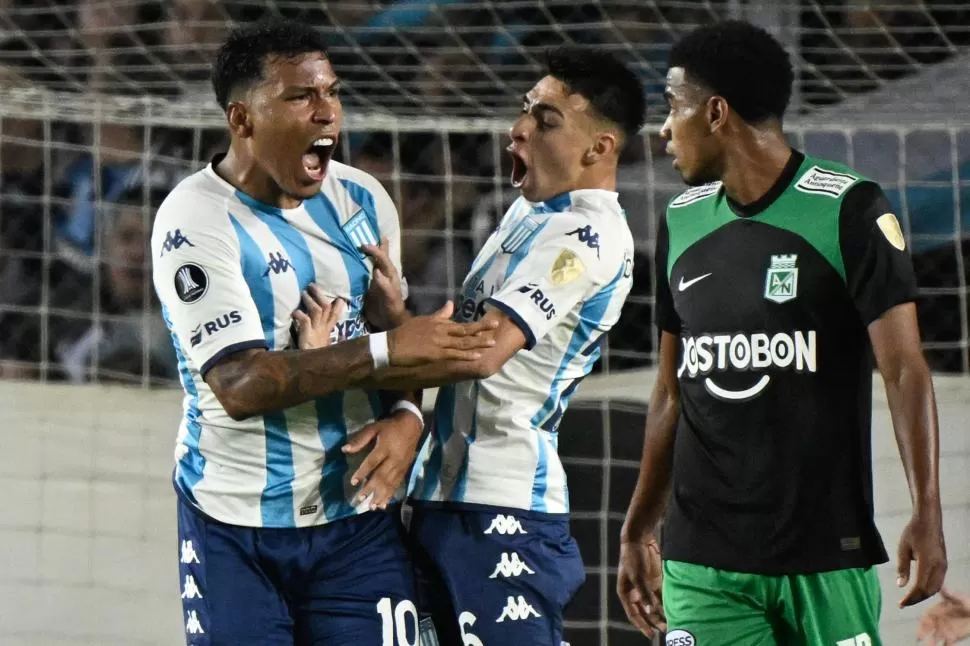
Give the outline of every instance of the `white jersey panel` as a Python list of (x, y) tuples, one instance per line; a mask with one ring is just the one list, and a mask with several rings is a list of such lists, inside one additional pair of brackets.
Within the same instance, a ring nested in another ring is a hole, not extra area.
[(514, 203), (476, 259), (463, 286), (458, 315), (461, 320), (479, 320), (490, 307), (500, 309), (521, 328), (526, 337), (526, 349), (517, 353), (492, 377), (441, 388), (435, 408), (434, 427), (422, 449), (411, 483), (410, 496), (416, 500), (489, 505), (549, 513), (568, 512), (566, 477), (557, 453), (557, 428), (571, 394), (599, 357), (601, 338), (615, 324), (632, 284), (633, 239), (614, 192), (582, 189), (536, 205), (521, 199)]
[(203, 379), (208, 369), (228, 354), (253, 347), (276, 351), (293, 349), (292, 313), (302, 306), (301, 294), (312, 281), (330, 296), (345, 299), (349, 307), (335, 330), (335, 342), (369, 333), (362, 311), (373, 265), (359, 250), (361, 244), (378, 244), (382, 236), (390, 240), (394, 262), (400, 267), (400, 231), (395, 208), (379, 183), (364, 172), (331, 161), (320, 195), (293, 209), (280, 209), (259, 203), (219, 178), (210, 166), (184, 180), (172, 191), (159, 210), (152, 237), (153, 277), (179, 357), (182, 383), (185, 390), (184, 417), (177, 436), (175, 485), (181, 495), (204, 512), (221, 521), (248, 526), (292, 527), (320, 524), (359, 513), (367, 508), (353, 509), (349, 478), (365, 455), (348, 460), (341, 450), (347, 439), (381, 412), (376, 393), (357, 391), (339, 393), (287, 410), (239, 422), (230, 419)]

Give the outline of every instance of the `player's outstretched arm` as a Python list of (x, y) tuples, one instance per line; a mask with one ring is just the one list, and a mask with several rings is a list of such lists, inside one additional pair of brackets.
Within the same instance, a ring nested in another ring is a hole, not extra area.
[(668, 500), (671, 483), (674, 436), (680, 413), (680, 396), (677, 378), (677, 358), (679, 342), (677, 335), (664, 331), (661, 337), (657, 377), (648, 407), (645, 429), (645, 437), (638, 480), (621, 531), (621, 546), (617, 586), (617, 593), (630, 622), (649, 638), (658, 630), (665, 630), (661, 593), (661, 564), (656, 532)]
[[(496, 309), (488, 311), (478, 324), (486, 326), (486, 330), (491, 331), (495, 343), (489, 347), (481, 348), (476, 359), (468, 360), (447, 358), (419, 365), (406, 366), (393, 366), (377, 371), (365, 380), (365, 388), (396, 390), (429, 388), (472, 379), (484, 379), (493, 375), (517, 352), (526, 346), (526, 336), (518, 324), (502, 311)], [(407, 325), (417, 319), (411, 319)]]
[(947, 568), (947, 560), (943, 533), (939, 481), (939, 439), (937, 409), (930, 371), (922, 352), (915, 305), (911, 302), (895, 306), (869, 325), (869, 334), (878, 368), (884, 381), (895, 434), (909, 485), (913, 508), (913, 516), (903, 533), (898, 548), (898, 585), (903, 588), (909, 583), (911, 560), (917, 560), (915, 582), (900, 602), (900, 607), (916, 604), (934, 595), (941, 589)]
[(238, 420), (290, 407), (339, 391), (364, 387), (385, 358), (396, 368), (416, 368), (430, 363), (446, 361), (475, 363), (481, 359), (483, 351), (495, 345), (493, 320), (469, 324), (460, 324), (449, 321), (454, 306), (450, 303), (433, 315), (414, 317), (401, 326), (387, 333), (387, 357), (375, 357), (372, 351), (374, 335), (312, 350), (268, 351), (264, 349), (252, 349), (229, 355), (211, 367), (205, 375), (205, 380), (230, 416)]

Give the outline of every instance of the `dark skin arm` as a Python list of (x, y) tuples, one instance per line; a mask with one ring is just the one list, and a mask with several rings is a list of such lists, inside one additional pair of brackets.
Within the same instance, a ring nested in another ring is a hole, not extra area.
[(479, 323), (493, 329), (495, 344), (482, 350), (479, 358), (473, 361), (464, 361), (448, 359), (414, 367), (397, 367), (393, 366), (380, 370), (365, 380), (365, 388), (402, 389), (406, 388), (419, 389), (439, 386), (471, 379), (483, 379), (494, 375), (516, 352), (525, 347), (526, 338), (522, 330), (501, 311), (493, 309), (486, 313)]
[[(374, 370), (367, 337), (311, 350), (269, 351), (262, 349), (252, 349), (227, 356), (209, 370), (204, 378), (230, 417), (239, 420), (298, 405), (335, 392), (358, 388), (386, 388), (381, 383), (374, 384)], [(459, 324), (449, 321), (453, 307), (451, 303), (432, 316), (416, 317), (387, 334), (391, 366), (414, 368), (436, 361), (454, 361), (458, 366), (466, 362), (473, 364), (480, 360), (483, 350), (495, 344), (492, 334), (495, 322), (483, 321), (473, 324)], [(408, 384), (402, 388), (414, 389), (416, 385)]]
[(930, 371), (922, 354), (915, 304), (907, 303), (892, 308), (869, 326), (868, 330), (877, 365), (884, 382), (897, 443), (909, 486), (914, 515), (901, 536), (898, 552), (898, 583), (902, 588), (909, 582), (911, 560), (917, 560), (916, 581), (900, 602), (900, 607), (917, 604), (940, 591), (947, 568), (946, 554), (943, 534), (939, 482), (939, 439), (937, 409)]
[(660, 552), (655, 533), (669, 498), (672, 478), (673, 449), (676, 427), (680, 413), (680, 395), (677, 372), (678, 337), (668, 332), (663, 332), (661, 337), (657, 377), (648, 407), (645, 428), (645, 437), (638, 480), (621, 532), (621, 549), (617, 585), (617, 593), (629, 620), (647, 637), (653, 637), (656, 631), (665, 629), (660, 592), (661, 579)]

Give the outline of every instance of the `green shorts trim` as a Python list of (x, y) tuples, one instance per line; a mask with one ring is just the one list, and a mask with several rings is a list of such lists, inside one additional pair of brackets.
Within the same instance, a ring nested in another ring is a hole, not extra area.
[(875, 567), (842, 570), (806, 575), (771, 576), (731, 572), (678, 561), (663, 561), (663, 601), (668, 627), (666, 646), (881, 646), (878, 628), (882, 601), (881, 590)]

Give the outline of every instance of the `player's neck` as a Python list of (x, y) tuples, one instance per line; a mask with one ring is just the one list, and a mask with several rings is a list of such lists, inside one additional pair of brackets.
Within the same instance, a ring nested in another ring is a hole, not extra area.
[(273, 179), (260, 168), (250, 156), (239, 154), (231, 145), (229, 150), (214, 168), (215, 172), (234, 187), (254, 199), (264, 204), (284, 209), (297, 208), (302, 201), (286, 194), (278, 187)]
[(580, 175), (578, 179), (568, 192), (593, 189), (594, 190), (616, 191), (616, 166), (599, 168), (594, 166), (588, 168)]
[(738, 137), (727, 153), (721, 180), (727, 195), (738, 204), (746, 205), (755, 202), (766, 194), (775, 184), (791, 157), (792, 150), (781, 132), (753, 130)]

